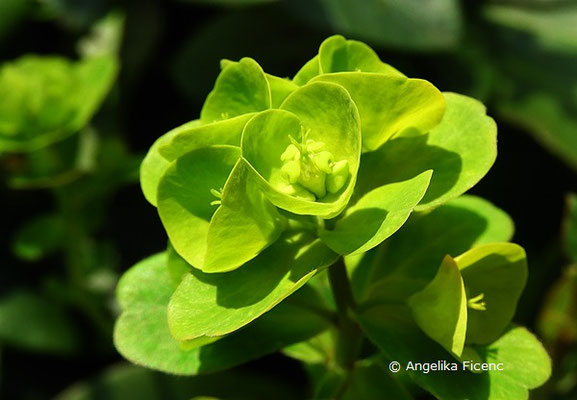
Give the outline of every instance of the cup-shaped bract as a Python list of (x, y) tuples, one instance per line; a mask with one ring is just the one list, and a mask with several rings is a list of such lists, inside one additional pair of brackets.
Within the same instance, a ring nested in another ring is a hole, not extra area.
[(317, 215), (323, 218), (331, 218), (339, 214), (346, 206), (353, 192), (360, 161), (361, 140), (360, 121), (356, 107), (346, 90), (337, 85), (329, 83), (315, 83), (301, 87), (290, 94), (282, 104), (279, 110), (271, 110), (258, 114), (247, 123), (242, 138), (242, 155), (269, 200), (278, 207), (295, 214), (306, 215)]
[(267, 201), (246, 172), (244, 164), (239, 160), (240, 148), (233, 146), (216, 145), (197, 149), (181, 157), (170, 165), (161, 179), (158, 189), (157, 205), (159, 214), (174, 248), (191, 265), (206, 272), (221, 272), (235, 269), (254, 257), (277, 238), (282, 228), (282, 220), (273, 206)]
[(412, 296), (408, 303), (416, 322), (427, 335), (442, 345), (445, 349), (458, 356), (462, 354), (465, 342), (467, 323), (467, 305), (465, 288), (458, 266), (452, 257), (446, 255), (434, 279), (421, 291)]
[(110, 89), (116, 73), (116, 64), (113, 58), (105, 56), (85, 59), (76, 62), (60, 57), (43, 57), (29, 55), (3, 65), (0, 71), (0, 152), (5, 151), (20, 152), (33, 151), (63, 139), (77, 132), (86, 125)]
[(467, 332), (467, 344), (488, 344), (499, 338), (510, 324), (515, 312), (519, 300), (527, 280), (527, 263), (525, 251), (518, 245), (511, 243), (494, 243), (474, 248), (455, 258), (456, 262), (460, 268), (469, 301), (469, 314)]
[(450, 255), (445, 257), (434, 279), (421, 291), (413, 295), (408, 302), (414, 318), (421, 329), (430, 337), (457, 356), (461, 356), (465, 344), (486, 345), (499, 338), (510, 324), (518, 301), (526, 281), (527, 269), (525, 253), (521, 247), (512, 243), (491, 243), (474, 248), (453, 259)]

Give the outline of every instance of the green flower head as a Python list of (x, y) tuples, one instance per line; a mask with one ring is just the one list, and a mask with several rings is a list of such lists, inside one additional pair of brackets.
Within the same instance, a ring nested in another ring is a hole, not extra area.
[[(205, 272), (222, 272), (236, 269), (256, 257), (289, 230), (296, 228), (311, 231), (327, 247), (339, 254), (361, 253), (377, 245), (395, 232), (424, 198), (430, 185), (434, 186), (428, 200), (432, 206), (456, 196), (483, 173), (469, 175), (466, 182), (453, 182), (453, 192), (448, 191), (441, 168), (438, 182), (431, 178), (434, 169), (453, 160), (450, 151), (428, 145), (427, 140), (439, 128), (441, 137), (450, 126), (444, 127), (441, 121), (448, 106), (459, 108), (463, 100), (440, 93), (430, 82), (408, 78), (379, 59), (375, 52), (363, 43), (334, 36), (321, 43), (319, 53), (291, 80), (266, 74), (254, 59), (244, 58), (237, 62), (225, 60), (221, 63), (222, 70), (200, 113), (200, 118), (175, 129), (158, 139), (145, 158), (141, 170), (141, 183), (146, 198), (156, 206), (175, 251), (193, 266)], [(441, 160), (444, 151), (448, 158)]]
[(97, 57), (75, 62), (59, 57), (42, 57), (29, 55), (3, 65), (0, 69), (0, 151), (11, 151), (18, 152), (35, 150), (63, 139), (77, 132), (86, 125), (110, 88), (116, 73), (116, 62), (110, 57)]

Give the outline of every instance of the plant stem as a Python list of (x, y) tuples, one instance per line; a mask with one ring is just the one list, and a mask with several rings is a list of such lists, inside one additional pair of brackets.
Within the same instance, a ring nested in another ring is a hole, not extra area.
[(337, 307), (337, 310), (340, 317), (346, 316), (348, 317), (350, 311), (354, 310), (355, 304), (345, 264), (343, 258), (339, 258), (337, 262), (329, 268), (329, 279)]
[(353, 312), (356, 306), (347, 272), (346, 267), (341, 257), (337, 263), (329, 267), (329, 279), (333, 294), (337, 306), (338, 322), (338, 332), (336, 354), (336, 360), (337, 364), (343, 371), (346, 377), (342, 385), (338, 390), (336, 398), (340, 398), (344, 393), (348, 384), (350, 375), (352, 371), (359, 352), (362, 340), (362, 334), (360, 329), (353, 317)]

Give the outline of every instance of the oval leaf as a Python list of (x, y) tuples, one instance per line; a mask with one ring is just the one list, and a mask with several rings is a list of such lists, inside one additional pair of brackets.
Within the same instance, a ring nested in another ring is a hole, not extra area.
[[(383, 295), (382, 285), (389, 287), (395, 283), (387, 284), (395, 277), (417, 283), (412, 288), (416, 290), (421, 289), (434, 278), (440, 264), (447, 254), (456, 256), (465, 252), (472, 247), (492, 242), (508, 241), (513, 235), (513, 223), (508, 215), (484, 199), (471, 196), (461, 196), (427, 214), (413, 213), (408, 222), (393, 236), (382, 245), (360, 256), (349, 257), (345, 258), (348, 267), (352, 272), (352, 284), (357, 300), (366, 299), (374, 302)], [(419, 238), (420, 245), (415, 248), (415, 238)]]
[(209, 123), (238, 116), (244, 114), (266, 110), (271, 107), (271, 95), (269, 85), (262, 69), (257, 62), (250, 58), (243, 58), (238, 63), (229, 65), (223, 69), (216, 81), (214, 88), (208, 95), (201, 111), (200, 119), (205, 123)]
[(354, 40), (346, 40), (342, 35), (335, 35), (324, 40), (319, 49), (319, 72), (322, 74), (341, 72), (371, 72), (395, 75), (404, 77), (404, 75), (393, 67), (381, 61), (376, 53), (369, 46), (362, 42)]
[(445, 100), (442, 94), (429, 82), (418, 79), (410, 79), (399, 76), (361, 72), (341, 72), (321, 75), (313, 79), (312, 82), (331, 82), (342, 86), (349, 92), (358, 109), (361, 119), (363, 152), (374, 151), (396, 134), (410, 128), (414, 128), (425, 134), (439, 123), (445, 111)]
[[(127, 271), (120, 281), (117, 290), (118, 299), (123, 311), (116, 323), (114, 333), (115, 346), (123, 356), (135, 363), (173, 374), (188, 375), (226, 369), (277, 350), (283, 347), (312, 337), (328, 327), (328, 321), (319, 315), (297, 306), (287, 302), (238, 333), (222, 338), (208, 338), (202, 337), (194, 340), (194, 346), (189, 343), (183, 345), (174, 339), (170, 334), (167, 321), (167, 308), (170, 298), (176, 286), (171, 279), (166, 265), (167, 257), (164, 252), (143, 260)], [(261, 338), (255, 342), (254, 337)]]
[(196, 150), (180, 158), (171, 164), (162, 178), (158, 188), (158, 212), (172, 244), (178, 253), (196, 268), (203, 268), (206, 251), (207, 239), (210, 221), (217, 207), (211, 203), (219, 200), (214, 196), (212, 191), (217, 191), (224, 187), (232, 169), (238, 160), (240, 153), (240, 149), (232, 146), (213, 146)]
[(421, 291), (410, 297), (408, 303), (416, 322), (426, 334), (456, 356), (460, 356), (464, 347), (467, 328), (467, 301), (465, 289), (459, 268), (452, 257), (446, 255), (434, 279)]
[(337, 220), (334, 229), (320, 231), (319, 235), (326, 244), (335, 251), (341, 254), (356, 254), (368, 251), (382, 242), (398, 230), (406, 221), (414, 208), (419, 202), (427, 189), (433, 171), (428, 171), (412, 179), (405, 181), (382, 186), (366, 194), (350, 207), (346, 209), (343, 217)]
[(288, 232), (271, 246), (241, 268), (224, 274), (208, 274), (195, 270), (185, 277), (171, 298), (168, 313), (169, 324), (172, 335), (179, 340), (189, 340), (203, 336), (218, 336), (230, 333), (249, 323), (275, 306), (306, 283), (318, 270), (331, 264), (339, 257), (310, 234)]
[(234, 168), (223, 189), (221, 203), (211, 219), (207, 235), (206, 252), (202, 270), (206, 272), (223, 272), (232, 270), (257, 256), (262, 250), (277, 239), (285, 225), (284, 220), (273, 205), (264, 197), (258, 186), (249, 176), (248, 166), (240, 160)]

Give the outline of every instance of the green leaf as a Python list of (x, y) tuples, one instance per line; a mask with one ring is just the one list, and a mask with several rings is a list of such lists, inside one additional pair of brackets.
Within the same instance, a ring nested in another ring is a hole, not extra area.
[(319, 56), (317, 55), (303, 65), (303, 66), (297, 73), (294, 77), (293, 80), (294, 83), (300, 86), (304, 85), (312, 79), (320, 74)]
[(57, 57), (44, 57), (28, 55), (6, 64), (0, 70), (0, 92), (5, 94), (0, 107), (0, 151), (24, 152), (38, 149), (63, 139), (77, 132), (86, 125), (99, 106), (110, 89), (118, 68), (115, 61), (112, 57), (95, 57), (77, 62), (72, 62), (66, 59)]
[(462, 20), (459, 3), (455, 0), (430, 0), (425, 3), (418, 0), (405, 0), (401, 2), (392, 0), (385, 0), (369, 2), (360, 6), (356, 0), (322, 0), (328, 17), (335, 31), (341, 32), (386, 46), (424, 51), (441, 50), (455, 47), (460, 41)]
[(577, 6), (568, 4), (560, 7), (550, 7), (546, 9), (518, 7), (507, 5), (498, 5), (494, 4), (485, 6), (484, 13), (489, 20), (498, 24), (529, 33), (534, 35), (540, 44), (544, 47), (557, 51), (566, 52), (573, 55), (577, 49), (577, 29), (575, 23), (577, 16)]
[(198, 120), (194, 120), (172, 130), (160, 138), (153, 146), (152, 151), (155, 146), (160, 156), (169, 162), (171, 162), (194, 150), (213, 145), (223, 145), (240, 146), (242, 132), (247, 122), (255, 114), (245, 114), (240, 116), (208, 124), (201, 124)]
[(294, 344), (283, 349), (284, 354), (297, 360), (310, 364), (328, 364), (333, 361), (335, 356), (334, 352), (335, 348), (335, 334), (334, 330), (328, 330), (306, 341)]
[(275, 208), (268, 202), (248, 175), (245, 164), (239, 160), (240, 148), (221, 145), (197, 149), (176, 160), (166, 172), (160, 182), (158, 190), (158, 211), (172, 244), (178, 253), (195, 267), (207, 272), (221, 272), (235, 269), (254, 257), (277, 238), (283, 228), (283, 221)]
[(503, 362), (507, 369), (508, 373), (500, 373), (496, 371), (491, 376), (491, 397), (500, 399), (527, 398), (527, 389), (534, 389), (544, 384), (552, 374), (551, 359), (537, 338), (524, 327), (512, 327), (496, 341), (485, 347), (475, 347), (476, 351), (489, 362)]
[(42, 353), (69, 354), (77, 350), (79, 345), (79, 339), (76, 328), (65, 312), (60, 308), (46, 299), (30, 292), (19, 291), (4, 297), (0, 300), (0, 342), (25, 349)]
[(467, 297), (459, 268), (452, 257), (446, 255), (434, 279), (421, 291), (410, 297), (408, 304), (419, 327), (430, 337), (440, 344), (448, 351), (459, 357), (463, 351), (467, 329)]
[(54, 398), (58, 400), (88, 400), (97, 399), (100, 393), (106, 393), (106, 398), (110, 400), (122, 400), (132, 396), (135, 396), (142, 400), (156, 400), (160, 398), (157, 380), (154, 372), (146, 369), (131, 365), (125, 365), (119, 364), (108, 368), (99, 376), (95, 379), (85, 382), (79, 382), (66, 389)]
[(23, 225), (15, 235), (12, 244), (12, 251), (20, 258), (27, 261), (37, 261), (54, 252), (64, 243), (64, 221), (59, 215), (53, 214), (49, 214), (34, 218)]
[(341, 72), (337, 73), (320, 75), (313, 79), (312, 82), (331, 82), (342, 86), (349, 92), (360, 113), (362, 131), (363, 151), (373, 151), (377, 149), (390, 138), (406, 129), (413, 128), (423, 133), (427, 132), (439, 123), (445, 111), (445, 98), (433, 85), (426, 81), (418, 79), (409, 79), (401, 76), (378, 74), (367, 72)]
[(194, 120), (172, 130), (158, 138), (153, 144), (144, 158), (140, 168), (140, 182), (143, 193), (148, 202), (157, 207), (157, 189), (161, 178), (169, 167), (171, 163), (160, 152), (161, 148), (170, 142), (171, 138), (183, 131), (188, 131), (193, 129), (201, 124), (200, 120)]
[(189, 340), (203, 336), (220, 336), (234, 331), (249, 323), (277, 305), (284, 299), (304, 285), (318, 270), (332, 264), (339, 257), (310, 234), (288, 232), (271, 246), (241, 268), (225, 274), (206, 274), (194, 269), (186, 276), (172, 297), (169, 305), (168, 320), (172, 335), (179, 340)]
[[(346, 205), (353, 191), (360, 159), (360, 130), (358, 116), (355, 106), (347, 92), (337, 85), (324, 83), (308, 84), (295, 91), (285, 99), (280, 110), (272, 110), (259, 114), (249, 121), (243, 133), (242, 142), (243, 157), (251, 167), (253, 174), (272, 203), (279, 207), (296, 214), (310, 214), (328, 218), (337, 215)], [(335, 163), (346, 163), (345, 180), (337, 190), (332, 191), (325, 181), (331, 173), (319, 170), (315, 160), (320, 153), (328, 154)], [(298, 182), (293, 182), (283, 169), (288, 161), (284, 157), (290, 146), (295, 147), (294, 141), (301, 142), (298, 158), (294, 159), (300, 162)], [(309, 141), (321, 147), (313, 152), (308, 151)], [(308, 186), (307, 181), (313, 182), (317, 178), (322, 180), (316, 187)], [(311, 171), (307, 176), (305, 170)]]
[[(485, 107), (474, 99), (451, 93), (444, 93), (447, 105), (447, 110), (441, 122), (426, 135), (404, 135), (391, 139), (375, 152), (364, 155), (359, 175), (357, 191), (364, 192), (387, 183), (405, 180), (429, 169), (433, 169), (433, 176), (428, 191), (415, 210), (423, 211), (437, 206), (462, 194), (476, 184), (488, 171), (493, 164), (496, 157), (496, 126), (493, 120), (485, 114)], [(374, 170), (383, 171), (378, 177), (374, 177)], [(405, 161), (411, 159), (411, 164)]]
[(444, 93), (447, 103), (447, 111), (440, 124), (430, 131), (428, 145), (439, 147), (447, 151), (458, 154), (461, 162), (459, 171), (451, 170), (452, 165), (444, 165), (443, 160), (433, 159), (430, 166), (434, 171), (434, 176), (430, 188), (419, 206), (416, 210), (425, 210), (439, 205), (462, 194), (479, 182), (492, 166), (496, 158), (496, 125), (493, 119), (486, 115), (486, 108), (480, 102), (468, 97), (452, 93)]
[(263, 70), (253, 59), (247, 58), (243, 58), (237, 63), (229, 65), (223, 70), (217, 79), (214, 88), (207, 97), (201, 112), (200, 118), (202, 122), (209, 123), (249, 113), (261, 111), (271, 108), (271, 94), (269, 86)]
[(194, 150), (213, 145), (228, 145), (239, 146), (242, 132), (247, 122), (254, 114), (246, 114), (225, 120), (203, 125), (199, 120), (193, 120), (174, 129), (157, 139), (148, 152), (142, 163), (140, 180), (143, 192), (150, 203), (156, 206), (157, 189), (160, 179), (174, 160)]
[(525, 252), (520, 246), (510, 243), (495, 243), (480, 246), (470, 250), (455, 258), (455, 260), (461, 271), (468, 297), (471, 298), (480, 294), (484, 295), (483, 301), (486, 305), (486, 311), (469, 309), (467, 333), (467, 343), (482, 344), (487, 344), (497, 339), (512, 320), (517, 304), (527, 280), (527, 264)]
[[(378, 287), (386, 280), (394, 282), (394, 278), (407, 279), (418, 283), (414, 290), (421, 288), (433, 279), (442, 261), (447, 254), (454, 256), (461, 254), (473, 247), (488, 243), (509, 240), (513, 234), (513, 223), (508, 215), (485, 200), (471, 196), (461, 196), (426, 214), (421, 213), (413, 214), (409, 220), (398, 232), (377, 248), (363, 255), (345, 258), (347, 265), (352, 274), (352, 285), (357, 299), (378, 298), (383, 291)], [(415, 238), (419, 238), (420, 245), (415, 248)]]
[(378, 361), (370, 363), (363, 363), (355, 367), (352, 372), (348, 385), (342, 397), (343, 400), (375, 399), (384, 398), (393, 398), (397, 400), (411, 400), (412, 397), (399, 381), (386, 370), (384, 365), (379, 365)]
[(577, 304), (577, 267), (571, 266), (566, 269), (561, 277), (554, 284), (549, 291), (542, 307), (542, 311), (539, 316), (537, 325), (539, 334), (544, 340), (548, 348), (559, 345), (577, 342), (577, 321), (574, 316), (575, 312), (575, 304)]
[(56, 400), (124, 400), (134, 398), (141, 400), (179, 400), (210, 396), (226, 399), (253, 399), (266, 397), (281, 400), (291, 400), (305, 397), (304, 389), (290, 384), (272, 372), (264, 371), (255, 371), (239, 368), (228, 371), (190, 377), (184, 379), (179, 376), (159, 373), (148, 369), (123, 363), (119, 363), (108, 367), (97, 376), (88, 380), (78, 382), (69, 387), (55, 397)]
[(211, 203), (218, 200), (210, 190), (219, 190), (224, 187), (227, 180), (240, 155), (240, 149), (230, 146), (213, 146), (195, 150), (173, 162), (162, 177), (158, 189), (158, 212), (172, 244), (178, 253), (196, 268), (203, 268), (207, 246), (206, 239), (209, 231), (210, 221), (217, 207)]
[[(566, 41), (574, 41), (574, 39), (557, 36), (553, 42), (554, 33), (544, 36), (544, 30), (539, 30), (539, 36), (533, 36), (520, 33), (515, 30), (499, 28), (498, 47), (491, 43), (487, 45), (493, 53), (490, 58), (483, 54), (472, 61), (477, 65), (482, 65), (497, 80), (492, 84), (494, 104), (496, 110), (501, 116), (529, 133), (542, 145), (572, 168), (577, 170), (577, 136), (573, 134), (577, 128), (575, 93), (577, 89), (577, 80), (574, 72), (577, 67), (577, 58), (574, 51), (564, 52), (556, 51), (562, 47), (568, 47)], [(563, 7), (556, 11), (551, 10), (539, 12), (543, 20), (552, 19), (547, 24), (563, 26), (559, 20), (553, 22), (567, 7)], [(567, 8), (568, 19), (575, 9), (575, 5)], [(498, 59), (498, 66), (489, 62)], [(519, 9), (519, 15), (524, 13)]]
[(123, 275), (117, 287), (117, 299), (123, 311), (116, 322), (114, 330), (114, 342), (117, 349), (124, 357), (137, 364), (167, 372), (178, 374), (193, 374), (200, 364), (198, 357), (198, 350), (185, 351), (180, 347), (178, 342), (171, 337), (168, 329), (167, 316), (167, 305), (176, 286), (170, 279), (166, 265), (166, 254), (160, 253), (144, 260), (137, 264)]
[[(577, 136), (573, 134), (577, 129), (577, 121), (571, 107), (563, 103), (558, 94), (532, 91), (521, 97), (510, 98), (505, 96), (499, 99), (498, 109), (502, 116), (530, 132), (536, 140), (574, 169), (577, 169)], [(574, 61), (572, 65), (577, 65)], [(571, 85), (568, 81), (567, 86)], [(573, 88), (577, 87), (574, 83)]]
[(271, 102), (272, 108), (279, 108), (285, 99), (294, 91), (299, 87), (288, 78), (282, 78), (267, 74), (266, 75), (267, 80), (271, 91)]
[[(528, 390), (541, 386), (551, 375), (551, 362), (545, 350), (536, 338), (524, 328), (512, 328), (496, 341), (488, 346), (473, 346), (474, 351), (487, 363), (503, 363), (503, 371), (494, 370), (481, 373), (472, 373), (463, 368), (463, 364), (453, 358), (450, 354), (420, 331), (413, 321), (408, 308), (402, 305), (383, 304), (363, 310), (358, 317), (362, 328), (369, 338), (378, 346), (388, 359), (398, 361), (402, 369), (406, 371), (416, 383), (434, 395), (437, 399), (448, 400), (495, 400), (528, 399)], [(429, 373), (419, 371), (407, 370), (408, 363), (436, 363), (440, 360), (456, 363), (456, 371)]]
[(257, 256), (262, 250), (277, 239), (285, 225), (284, 220), (273, 205), (264, 197), (257, 184), (250, 178), (248, 165), (239, 161), (234, 168), (223, 189), (222, 193), (221, 204), (212, 217), (207, 235), (206, 253), (202, 270), (206, 272), (223, 272), (232, 270)]
[(78, 44), (78, 52), (84, 57), (96, 57), (107, 56), (118, 57), (120, 54), (120, 49), (122, 42), (122, 38), (125, 25), (125, 18), (123, 14), (113, 11), (95, 23), (93, 25), (88, 35), (80, 40)]
[(324, 242), (335, 251), (341, 254), (356, 254), (368, 251), (382, 242), (398, 230), (405, 222), (426, 191), (433, 171), (427, 171), (409, 180), (382, 186), (369, 192), (355, 202), (347, 209), (342, 217), (336, 221), (334, 229), (320, 231), (319, 235)]
[(395, 75), (404, 77), (404, 75), (393, 67), (381, 61), (378, 55), (365, 43), (353, 40), (346, 40), (342, 35), (335, 35), (323, 41), (319, 49), (319, 74), (324, 74), (342, 72), (371, 72)]
[[(271, 94), (271, 102), (272, 108), (279, 108), (282, 103), (287, 96), (299, 87), (288, 78), (282, 78), (272, 75), (265, 73), (266, 78), (270, 88)], [(239, 63), (225, 59), (221, 60), (221, 61), (221, 68), (226, 68), (227, 66)]]
[(115, 325), (114, 338), (116, 347), (123, 356), (135, 363), (166, 372), (182, 375), (188, 375), (228, 368), (277, 350), (293, 343), (308, 339), (327, 328), (329, 322), (320, 315), (299, 306), (299, 301), (285, 303), (235, 334), (220, 338), (211, 338), (201, 337), (183, 345), (170, 335), (167, 319), (167, 307), (171, 296), (176, 287), (167, 269), (167, 254), (161, 253), (146, 259), (132, 267), (120, 280), (117, 290), (118, 301), (123, 311)]

